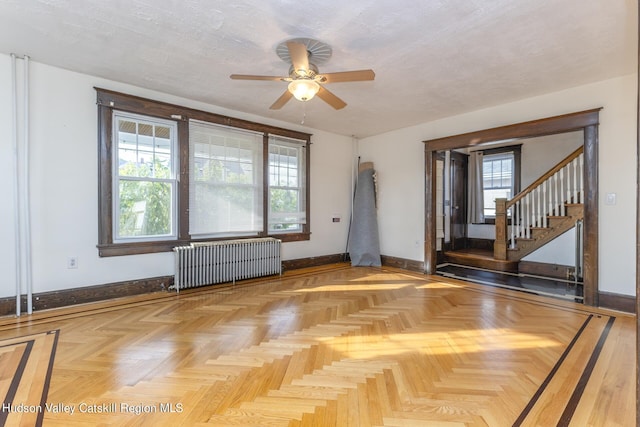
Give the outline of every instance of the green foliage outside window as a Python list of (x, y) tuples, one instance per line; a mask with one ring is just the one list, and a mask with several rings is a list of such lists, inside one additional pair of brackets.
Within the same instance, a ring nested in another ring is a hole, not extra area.
[[(122, 177), (119, 182), (119, 237), (156, 236), (171, 234), (171, 204), (172, 196), (170, 183), (161, 181), (130, 180)], [(162, 179), (170, 178), (171, 174), (170, 168), (157, 161), (152, 163), (141, 164), (127, 163), (120, 168), (120, 176), (152, 177)]]

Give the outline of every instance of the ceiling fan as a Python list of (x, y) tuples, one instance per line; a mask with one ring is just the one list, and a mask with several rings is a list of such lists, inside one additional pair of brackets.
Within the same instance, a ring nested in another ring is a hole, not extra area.
[(290, 63), (289, 76), (268, 76), (232, 74), (229, 78), (237, 80), (255, 80), (284, 81), (289, 82), (288, 89), (271, 105), (270, 109), (280, 109), (293, 97), (301, 101), (310, 101), (315, 95), (336, 109), (342, 109), (347, 105), (344, 101), (328, 90), (322, 85), (330, 83), (364, 81), (374, 80), (375, 74), (372, 69), (330, 73), (319, 73), (317, 65), (325, 62), (330, 58), (332, 51), (328, 44), (307, 38), (299, 38), (286, 41), (278, 45), (276, 52), (283, 61)]

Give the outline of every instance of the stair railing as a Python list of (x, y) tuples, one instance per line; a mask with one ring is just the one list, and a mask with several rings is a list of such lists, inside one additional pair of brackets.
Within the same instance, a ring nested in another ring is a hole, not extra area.
[[(547, 228), (547, 219), (551, 216), (565, 216), (565, 203), (584, 203), (584, 193), (583, 166), (584, 160), (583, 147), (581, 146), (522, 191), (509, 200), (505, 199), (496, 199), (496, 239), (494, 245), (494, 259), (507, 260), (508, 248), (516, 249), (516, 239), (531, 239), (531, 229), (536, 227)], [(507, 227), (509, 219), (511, 219), (511, 226)]]

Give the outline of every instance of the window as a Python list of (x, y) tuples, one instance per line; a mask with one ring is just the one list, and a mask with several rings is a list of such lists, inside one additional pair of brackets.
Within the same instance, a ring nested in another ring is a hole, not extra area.
[(99, 153), (99, 256), (109, 256), (169, 251), (175, 246), (201, 240), (266, 236), (273, 235), (284, 241), (308, 240), (310, 235), (309, 210), (309, 134), (263, 125), (96, 88), (98, 97)]
[(189, 232), (191, 236), (210, 237), (257, 235), (263, 231), (263, 180), (262, 165), (263, 135), (255, 132), (234, 129), (202, 122), (190, 121), (189, 128), (190, 163), (189, 216)]
[(114, 202), (114, 241), (126, 241), (176, 238), (176, 180), (175, 141), (176, 127), (174, 122), (146, 119), (140, 116), (114, 112), (114, 152), (115, 162), (113, 186)]
[(485, 150), (483, 157), (482, 167), (483, 189), (484, 211), (485, 218), (494, 219), (496, 214), (495, 199), (502, 198), (510, 199), (516, 194), (519, 188), (519, 170), (520, 146), (517, 147), (507, 147), (503, 149)]
[(483, 181), (484, 203), (484, 213), (485, 217), (495, 217), (495, 199), (502, 198), (510, 199), (513, 193), (513, 185), (514, 181), (513, 172), (513, 153), (504, 153), (495, 155), (483, 156)]
[(305, 146), (298, 141), (294, 141), (280, 137), (272, 136), (269, 141), (269, 229), (270, 233), (296, 232), (301, 231), (303, 226), (306, 222), (305, 183)]

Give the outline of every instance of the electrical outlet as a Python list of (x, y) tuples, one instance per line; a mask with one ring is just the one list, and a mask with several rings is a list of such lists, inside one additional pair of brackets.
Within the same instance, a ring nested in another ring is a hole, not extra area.
[(78, 259), (76, 256), (72, 256), (67, 258), (67, 268), (70, 269), (77, 269), (78, 267)]

